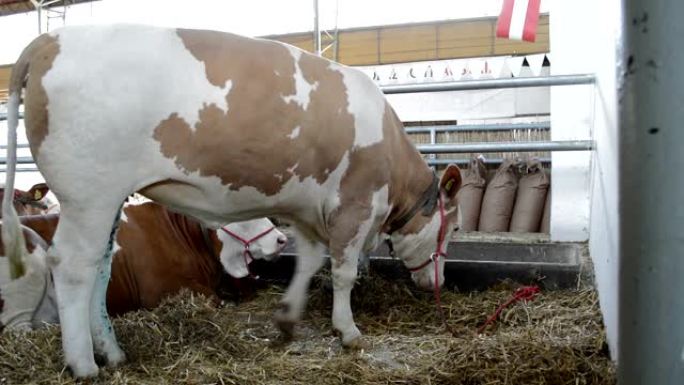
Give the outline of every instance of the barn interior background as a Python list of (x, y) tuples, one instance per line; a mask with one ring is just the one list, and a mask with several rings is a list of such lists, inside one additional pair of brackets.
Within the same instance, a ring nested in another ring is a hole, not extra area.
[[(534, 43), (496, 38), (496, 24), (503, 0), (494, 0), (470, 9), (461, 2), (415, 3), (402, 12), (415, 15), (411, 23), (392, 18), (402, 7), (394, 3), (369, 4), (321, 2), (317, 33), (297, 32), (309, 27), (284, 27), (286, 20), (250, 24), (269, 25), (271, 29), (251, 25), (238, 32), (280, 40), (361, 69), (387, 91), (389, 99), (415, 143), (424, 151), (426, 159), (438, 168), (452, 161), (467, 169), (474, 156), (484, 154), (485, 182), (489, 183), (504, 159), (538, 158), (549, 178), (546, 229), (540, 224), (533, 234), (478, 232), (459, 235), (450, 264), (483, 272), (483, 268), (521, 276), (543, 274), (561, 285), (570, 286), (567, 276), (575, 278), (582, 272), (598, 291), (607, 337), (613, 359), (618, 359), (618, 262), (619, 258), (618, 161), (618, 81), (622, 68), (622, 3), (618, 1), (542, 1), (538, 28)], [(169, 7), (169, 18), (159, 20), (135, 14), (136, 2), (124, 1), (123, 12), (114, 13), (114, 1), (34, 1), (0, 0), (0, 37), (13, 33), (20, 48), (40, 29), (44, 31), (58, 26), (87, 22), (106, 22), (118, 18), (130, 21), (197, 27), (199, 22), (182, 21), (183, 7)], [(18, 57), (19, 49), (3, 49), (0, 55), (0, 116), (1, 120), (12, 58)], [(287, 4), (291, 25), (311, 25), (311, 1)], [(26, 188), (39, 179), (26, 148), (20, 151), (23, 172), (18, 178), (18, 187)], [(235, 31), (219, 15), (205, 20), (204, 28)], [(447, 81), (453, 87), (431, 92), (420, 92)], [(46, 3), (36, 25), (36, 12), (29, 13), (38, 3)], [(386, 22), (369, 21), (372, 14), (389, 15)], [(5, 121), (0, 122), (0, 142), (4, 142)], [(270, 11), (278, 15), (281, 7)]]

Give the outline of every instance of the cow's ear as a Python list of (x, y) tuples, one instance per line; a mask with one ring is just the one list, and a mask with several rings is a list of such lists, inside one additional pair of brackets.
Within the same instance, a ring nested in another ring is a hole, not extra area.
[(49, 187), (44, 183), (40, 183), (31, 187), (31, 188), (27, 193), (31, 200), (38, 201), (42, 199), (46, 196), (49, 191)]
[(440, 185), (440, 189), (445, 195), (449, 200), (453, 199), (460, 188), (462, 183), (461, 173), (459, 168), (455, 164), (450, 164), (444, 172), (441, 178)]

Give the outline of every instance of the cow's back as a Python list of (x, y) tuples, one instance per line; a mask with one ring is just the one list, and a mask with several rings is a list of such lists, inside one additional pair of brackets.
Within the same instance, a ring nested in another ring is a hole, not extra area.
[[(202, 186), (203, 191), (239, 190), (247, 186), (266, 197), (280, 195), (276, 200), (290, 209), (297, 203), (301, 192), (317, 188), (310, 201), (335, 193), (355, 151), (378, 144), (391, 135), (401, 134), (394, 125), (388, 126), (386, 122), (395, 118), (377, 87), (363, 73), (277, 42), (248, 38), (221, 32), (167, 29), (129, 25), (70, 27), (53, 32), (49, 51), (55, 54), (30, 73), (27, 98), (32, 118), (27, 118), (27, 127), (37, 160), (56, 195), (65, 195), (70, 182), (52, 176), (74, 163), (73, 154), (78, 153), (79, 158), (107, 162), (109, 175), (120, 179), (125, 173), (135, 187), (164, 202), (167, 194), (159, 191), (159, 182), (168, 180)], [(228, 201), (211, 202), (212, 206), (243, 205), (249, 200), (235, 193)], [(374, 150), (374, 161), (388, 165), (387, 145)], [(70, 195), (88, 193), (74, 190)], [(50, 118), (36, 118), (42, 114)]]

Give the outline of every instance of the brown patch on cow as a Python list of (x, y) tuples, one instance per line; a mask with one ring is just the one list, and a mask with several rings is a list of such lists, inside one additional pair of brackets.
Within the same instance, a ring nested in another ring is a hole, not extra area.
[[(462, 184), (462, 179), (458, 167), (454, 165), (450, 165), (440, 179), (439, 190), (443, 200), (447, 223), (452, 223), (457, 220), (458, 212), (458, 199), (456, 195)], [(429, 215), (423, 215), (420, 211), (403, 227), (397, 231), (402, 235), (415, 234), (419, 233), (432, 219), (439, 209), (437, 204), (434, 209)]]
[(40, 237), (42, 239), (49, 244), (51, 243), (54, 236), (59, 219), (59, 214), (46, 214), (42, 215), (29, 215), (20, 217), (20, 223), (36, 232)]
[[(200, 175), (220, 177), (222, 183), (234, 190), (250, 185), (266, 195), (275, 195), (289, 179), (313, 177), (318, 183), (323, 183), (331, 171), (335, 170), (354, 141), (354, 117), (349, 113), (345, 87), (342, 74), (331, 68), (328, 60), (302, 53), (298, 63), (307, 82), (319, 84), (309, 93), (310, 100), (306, 110), (294, 101), (284, 102), (283, 97), (295, 94), (295, 61), (288, 48), (276, 42), (251, 39), (220, 32), (189, 30), (177, 30), (189, 52), (205, 64), (207, 78), (213, 85), (222, 86), (229, 80), (233, 83), (226, 98), (229, 110), (226, 114), (214, 104), (203, 106), (199, 112), (199, 121), (192, 129), (187, 122), (176, 114), (172, 114), (155, 128), (154, 135), (164, 156), (173, 159), (178, 167), (188, 173), (199, 171)], [(289, 137), (297, 127), (300, 134), (294, 138)]]
[(25, 123), (27, 135), (33, 157), (38, 157), (38, 150), (44, 139), (48, 133), (48, 113), (47, 109), (49, 101), (48, 97), (42, 84), (43, 77), (52, 67), (54, 60), (59, 53), (60, 49), (57, 39), (47, 34), (43, 34), (34, 40), (26, 49), (25, 53), (30, 52), (29, 58), (28, 79), (26, 86), (25, 101)]
[[(383, 118), (383, 140), (373, 145), (355, 150), (351, 153), (349, 166), (341, 181), (340, 192), (341, 203), (331, 216), (329, 225), (334, 236), (331, 240), (330, 250), (337, 263), (342, 263), (344, 256), (344, 250), (357, 233), (359, 224), (369, 219), (372, 212), (372, 195), (384, 186), (388, 184), (388, 203), (394, 207), (392, 213), (408, 211), (415, 200), (422, 195), (424, 188), (433, 180), (431, 172), (403, 130), (402, 124), (391, 107), (386, 103)], [(372, 232), (380, 231), (376, 227)]]

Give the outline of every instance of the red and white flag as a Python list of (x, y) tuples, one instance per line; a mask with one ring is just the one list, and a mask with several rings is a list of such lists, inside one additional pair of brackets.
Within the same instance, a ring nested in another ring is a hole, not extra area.
[(535, 42), (539, 17), (540, 3), (541, 0), (504, 0), (503, 7), (498, 19), (496, 35), (498, 37), (531, 42)]

